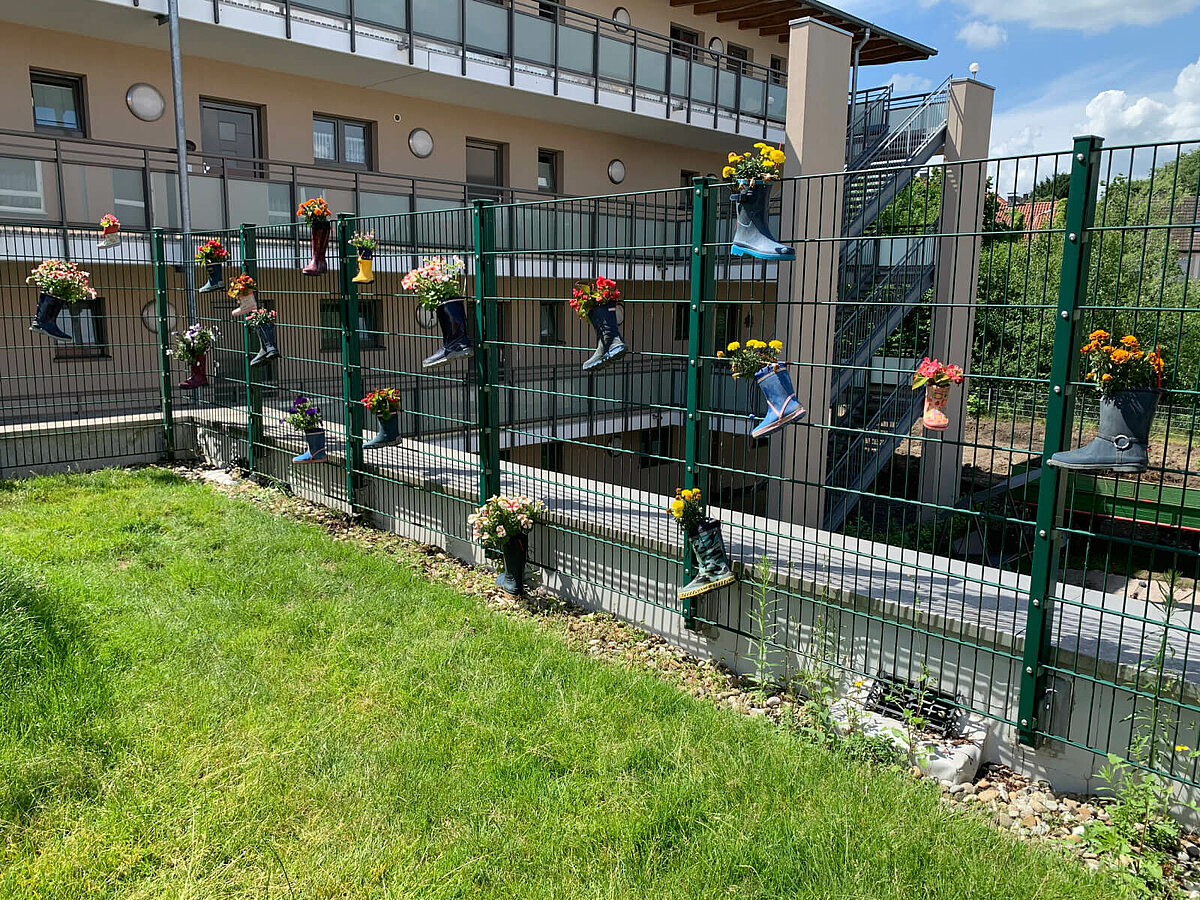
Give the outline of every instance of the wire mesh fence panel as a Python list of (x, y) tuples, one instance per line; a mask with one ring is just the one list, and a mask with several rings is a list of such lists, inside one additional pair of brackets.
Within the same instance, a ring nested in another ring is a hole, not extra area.
[[(168, 436), (162, 426), (162, 392), (156, 285), (151, 236), (144, 232), (123, 232), (107, 247), (97, 231), (69, 230), (30, 226), (5, 226), (0, 244), (2, 308), (0, 317), (3, 364), (0, 373), (0, 476), (11, 477), (37, 470), (88, 468), (155, 457), (169, 449)], [(26, 281), (33, 269), (49, 259), (69, 262), (88, 275), (93, 296), (83, 291), (46, 293)]]

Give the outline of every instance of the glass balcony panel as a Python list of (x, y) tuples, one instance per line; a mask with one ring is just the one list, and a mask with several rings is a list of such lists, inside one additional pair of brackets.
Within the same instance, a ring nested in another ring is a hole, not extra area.
[(252, 179), (231, 179), (229, 185), (229, 220), (232, 224), (283, 225), (295, 220), (294, 211), (291, 207), (291, 196), (290, 183), (277, 183)]
[(768, 88), (768, 99), (767, 116), (771, 121), (783, 123), (786, 119), (787, 89), (785, 85), (770, 84)]
[[(468, 245), (467, 213), (461, 209), (461, 202), (443, 199), (422, 197), (417, 196), (414, 209), (418, 212), (430, 212), (434, 214), (415, 217), (413, 231), (416, 247), (423, 253), (435, 251), (439, 252), (464, 253)], [(438, 210), (460, 210), (454, 214)]]
[(517, 12), (514, 18), (514, 55), (519, 59), (546, 65), (553, 65), (553, 54), (554, 26), (552, 22), (540, 16), (533, 16)]
[(443, 0), (413, 0), (413, 30), (421, 35), (456, 43), (460, 41), (459, 3)]
[(737, 98), (740, 79), (738, 73), (725, 69), (720, 69), (717, 74), (717, 95), (719, 107), (724, 111), (733, 112), (737, 110), (738, 102)]
[(761, 117), (764, 113), (766, 104), (766, 80), (756, 78), (749, 74), (743, 74), (740, 93), (740, 106), (743, 114)]
[(668, 54), (664, 51), (640, 46), (637, 49), (637, 70), (636, 83), (638, 88), (654, 91), (665, 92), (666, 88)]
[(711, 104), (715, 102), (716, 79), (716, 66), (700, 62), (692, 62), (691, 67), (691, 96), (693, 101), (702, 103)]
[(292, 6), (296, 8), (306, 8), (336, 15), (343, 16), (349, 16), (349, 7), (348, 0), (302, 0), (299, 2), (292, 0)]
[(623, 41), (601, 35), (599, 42), (600, 76), (627, 84), (632, 81), (632, 70), (633, 50), (632, 45)]
[(391, 194), (379, 192), (363, 192), (360, 196), (361, 215), (369, 217), (386, 217), (365, 223), (365, 227), (376, 232), (377, 240), (383, 243), (405, 244), (411, 241), (411, 230), (408, 226), (409, 222), (408, 218), (400, 218), (399, 214), (411, 212), (412, 198), (406, 194)]
[[(298, 185), (297, 191), (298, 195), (297, 205), (307, 200), (322, 197), (335, 216), (342, 213), (355, 214), (355, 195), (352, 185), (342, 188), (334, 187), (328, 184), (320, 185), (316, 184), (311, 181), (307, 181)], [(295, 215), (288, 221), (297, 221)], [(336, 174), (342, 177), (342, 172)]]
[(556, 211), (545, 207), (531, 207), (527, 208), (517, 208), (514, 212), (514, 233), (519, 246), (526, 247), (534, 251), (547, 251), (555, 249), (556, 219)]
[(111, 170), (112, 190), (113, 198), (111, 211), (118, 219), (125, 230), (145, 230), (148, 226), (143, 170), (116, 168)]
[(559, 25), (558, 29), (559, 43), (559, 67), (583, 74), (592, 74), (594, 66), (593, 31)]
[(222, 180), (218, 178), (192, 174), (189, 178), (189, 194), (192, 230), (212, 230), (226, 227), (226, 222)]
[(25, 221), (54, 220), (59, 218), (54, 164), (37, 160), (9, 157), (0, 157), (0, 217)]
[(507, 8), (482, 0), (466, 0), (466, 41), (470, 48), (504, 56), (509, 56)]
[(687, 97), (688, 87), (689, 61), (680, 57), (671, 55), (670, 60), (670, 92), (673, 97)]
[(405, 16), (405, 4), (396, 0), (356, 0), (355, 5), (356, 18), (364, 21), (395, 28), (402, 29), (406, 27)]

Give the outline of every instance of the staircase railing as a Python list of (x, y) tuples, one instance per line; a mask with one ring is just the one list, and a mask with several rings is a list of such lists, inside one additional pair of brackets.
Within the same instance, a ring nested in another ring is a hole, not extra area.
[(883, 87), (864, 90), (850, 98), (850, 121), (847, 129), (846, 160), (848, 168), (855, 168), (858, 160), (876, 147), (888, 134), (888, 126), (893, 89), (888, 85)]

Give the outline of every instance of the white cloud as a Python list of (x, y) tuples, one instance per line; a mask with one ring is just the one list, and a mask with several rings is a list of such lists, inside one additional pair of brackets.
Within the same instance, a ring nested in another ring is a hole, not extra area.
[(1104, 32), (1121, 25), (1154, 25), (1195, 9), (1200, 0), (1053, 0), (1007, 0), (998, 4), (994, 0), (955, 0), (972, 14), (993, 22), (1021, 22), (1036, 28), (1059, 29)]
[(971, 21), (962, 27), (957, 34), (957, 38), (962, 41), (968, 46), (975, 49), (988, 49), (998, 47), (1007, 40), (1007, 32), (1003, 27), (997, 24), (978, 21)]
[(929, 90), (933, 87), (933, 81), (929, 78), (909, 73), (893, 73), (885, 84), (892, 86), (896, 95), (916, 93)]
[(1170, 95), (1162, 99), (1149, 96), (1131, 98), (1126, 91), (1113, 89), (1100, 92), (1088, 102), (1085, 108), (1087, 130), (1105, 137), (1109, 143), (1161, 141), (1194, 138), (1200, 133), (1200, 59), (1181, 70)]

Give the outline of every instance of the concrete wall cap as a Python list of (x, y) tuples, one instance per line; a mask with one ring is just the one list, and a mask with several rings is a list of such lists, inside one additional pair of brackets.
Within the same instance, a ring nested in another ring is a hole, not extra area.
[(810, 16), (790, 20), (789, 27), (793, 29), (803, 25), (811, 24), (818, 25), (834, 32), (844, 35), (853, 39), (854, 35), (851, 32)]

